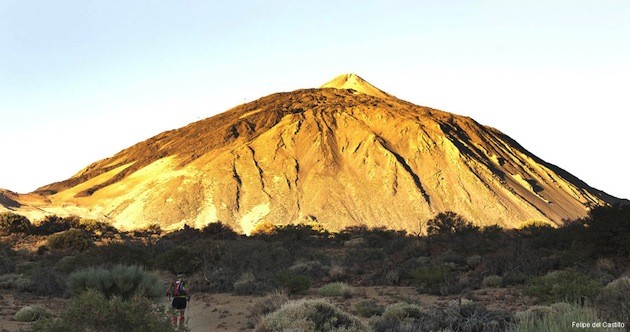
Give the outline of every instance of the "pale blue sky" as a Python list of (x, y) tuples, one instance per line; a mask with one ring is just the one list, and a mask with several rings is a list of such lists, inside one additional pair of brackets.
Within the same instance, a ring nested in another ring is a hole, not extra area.
[(414, 103), (472, 117), (480, 123), (496, 127), (545, 160), (563, 168), (597, 188), (617, 196), (630, 198), (630, 180), (627, 174), (630, 100), (630, 1), (316, 1), (306, 4), (301, 1), (19, 1), (0, 0), (0, 142), (2, 149), (0, 168), (0, 187), (24, 193), (48, 183), (65, 179), (91, 163), (165, 130), (176, 128), (270, 93), (318, 86), (339, 74), (352, 71), (385, 91)]

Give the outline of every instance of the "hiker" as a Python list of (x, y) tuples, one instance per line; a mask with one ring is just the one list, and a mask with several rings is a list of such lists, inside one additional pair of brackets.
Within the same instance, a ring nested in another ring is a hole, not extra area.
[(190, 299), (190, 294), (189, 289), (185, 283), (183, 273), (179, 273), (174, 281), (170, 283), (168, 287), (166, 292), (169, 299), (172, 297), (172, 306), (175, 312), (172, 318), (173, 324), (175, 328), (183, 327), (185, 322), (184, 320), (185, 310), (187, 306), (187, 303)]

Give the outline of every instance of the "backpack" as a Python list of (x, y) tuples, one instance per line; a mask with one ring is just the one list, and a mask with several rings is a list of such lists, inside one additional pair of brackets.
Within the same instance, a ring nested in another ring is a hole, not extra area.
[(185, 296), (186, 294), (185, 286), (183, 281), (175, 281), (173, 285), (173, 296)]

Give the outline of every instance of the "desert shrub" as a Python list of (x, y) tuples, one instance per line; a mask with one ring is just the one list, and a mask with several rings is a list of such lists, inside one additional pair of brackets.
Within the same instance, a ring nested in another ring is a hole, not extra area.
[(608, 258), (600, 258), (596, 260), (596, 266), (598, 270), (598, 271), (606, 273), (614, 273), (616, 265), (614, 261)]
[[(277, 225), (270, 229), (266, 229), (262, 233), (260, 229), (255, 229), (263, 237), (270, 241), (277, 241), (288, 244), (299, 242), (302, 243), (311, 242), (319, 237), (327, 237), (327, 232), (316, 225), (308, 224), (288, 224), (286, 225)], [(262, 224), (260, 224), (262, 228)]]
[(15, 252), (11, 248), (10, 244), (0, 243), (0, 275), (3, 274), (10, 273), (14, 272), (16, 268), (15, 257)]
[(33, 227), (29, 219), (21, 215), (10, 212), (4, 212), (0, 214), (0, 235), (8, 235), (18, 233), (31, 234)]
[(148, 299), (136, 296), (128, 300), (115, 296), (109, 299), (99, 291), (89, 290), (72, 299), (71, 303), (58, 319), (41, 319), (34, 324), (30, 331), (62, 332), (69, 331), (93, 331), (97, 332), (114, 331), (141, 331), (170, 332), (174, 331), (169, 317), (164, 314), (165, 308), (161, 306), (156, 306)]
[(476, 268), (481, 263), (482, 257), (479, 255), (474, 255), (466, 258), (466, 265), (470, 268)]
[(347, 277), (347, 273), (345, 267), (342, 266), (337, 264), (332, 264), (328, 270), (328, 276), (334, 281), (339, 281), (343, 280)]
[(582, 302), (586, 299), (590, 299), (594, 298), (601, 288), (600, 283), (594, 280), (589, 277), (574, 270), (562, 270), (550, 272), (544, 276), (532, 278), (525, 291), (527, 295), (536, 297), (539, 301), (544, 303), (559, 302)]
[(451, 211), (441, 212), (432, 219), (427, 222), (427, 234), (430, 236), (451, 236), (459, 234), (474, 232), (479, 230), (479, 228), (461, 216)]
[(424, 266), (413, 269), (409, 273), (412, 278), (416, 283), (432, 285), (437, 284), (444, 282), (454, 269), (451, 265), (445, 264), (437, 266)]
[(384, 311), (384, 307), (379, 304), (373, 300), (366, 300), (359, 302), (355, 305), (355, 309), (360, 316), (368, 318), (374, 316), (381, 315)]
[(95, 236), (112, 236), (119, 233), (117, 229), (109, 224), (105, 222), (100, 221), (91, 219), (81, 220), (79, 226), (82, 229), (86, 231)]
[[(74, 263), (82, 267), (98, 265), (114, 265), (116, 264), (131, 265), (152, 266), (156, 260), (165, 259), (161, 254), (155, 257), (151, 249), (144, 244), (136, 242), (128, 242), (122, 243), (118, 242), (115, 242), (95, 247), (79, 256), (78, 255)], [(164, 251), (168, 253), (168, 249)], [(192, 264), (196, 263), (193, 260)]]
[(337, 282), (322, 286), (318, 291), (318, 294), (323, 296), (330, 297), (336, 297), (351, 298), (354, 294), (354, 289), (346, 283), (341, 282)]
[(242, 274), (240, 278), (237, 281), (233, 283), (233, 290), (235, 294), (240, 295), (250, 295), (263, 294), (267, 292), (271, 289), (270, 285), (263, 283), (256, 278), (254, 274), (250, 271), (249, 271)]
[(433, 319), (440, 327), (440, 329), (449, 329), (455, 331), (505, 331), (511, 324), (513, 320), (512, 316), (506, 312), (489, 310), (482, 305), (472, 301), (462, 300), (452, 302), (445, 307), (433, 311), (432, 315)]
[(220, 240), (233, 240), (237, 238), (238, 234), (230, 227), (226, 224), (225, 224), (220, 221), (210, 223), (204, 227), (201, 232), (202, 237), (211, 239)]
[(65, 291), (65, 283), (62, 275), (54, 267), (40, 264), (31, 273), (30, 278), (30, 291), (39, 295), (48, 295), (61, 296)]
[(91, 235), (84, 230), (72, 228), (66, 231), (50, 235), (47, 239), (47, 246), (52, 249), (57, 250), (75, 252), (82, 252), (87, 250), (94, 246), (94, 242)]
[(400, 303), (387, 307), (381, 317), (372, 317), (370, 324), (375, 331), (505, 331), (512, 321), (512, 317), (508, 314), (503, 312), (491, 311), (480, 305), (471, 301), (463, 300), (459, 302), (455, 302), (433, 309), (427, 310), (412, 304)]
[[(576, 322), (580, 322), (589, 323), (602, 321), (593, 309), (576, 305), (572, 305), (565, 303), (561, 303), (548, 306), (535, 306), (516, 314), (516, 322), (507, 330), (511, 332), (527, 332), (531, 331), (550, 332), (575, 330), (575, 328), (572, 324)], [(596, 329), (602, 331), (606, 329)]]
[(382, 318), (393, 318), (398, 320), (413, 319), (422, 317), (424, 313), (422, 307), (416, 304), (400, 302), (387, 306), (382, 314)]
[(243, 273), (251, 271), (260, 282), (273, 286), (277, 285), (276, 271), (286, 271), (291, 266), (293, 259), (291, 252), (280, 243), (267, 242), (250, 238), (246, 240), (226, 241), (201, 241), (192, 247), (191, 252), (195, 252), (196, 257), (203, 265), (202, 271), (210, 281), (216, 291), (231, 291), (233, 285)]
[(630, 323), (630, 277), (622, 277), (607, 284), (596, 298), (594, 303), (596, 308), (601, 316), (608, 321), (618, 321), (625, 322), (626, 324)]
[(33, 234), (44, 235), (49, 235), (60, 232), (68, 230), (72, 228), (80, 228), (80, 218), (75, 216), (65, 217), (61, 217), (54, 215), (50, 215), (41, 220), (33, 230)]
[(390, 331), (394, 332), (413, 331), (422, 331), (426, 330), (425, 321), (427, 321), (428, 317), (427, 313), (418, 305), (409, 303), (396, 303), (386, 307), (380, 316), (372, 316), (370, 320), (370, 325), (374, 331)]
[(368, 328), (361, 323), (357, 318), (343, 311), (329, 302), (322, 300), (300, 300), (286, 303), (279, 309), (265, 316), (256, 327), (256, 331), (260, 332), (283, 331), (287, 331), (291, 330), (308, 332), (323, 331), (342, 331), (346, 332), (355, 331), (368, 331)]
[(5, 289), (10, 289), (27, 292), (31, 291), (32, 287), (31, 281), (26, 275), (20, 274), (10, 273), (12, 274), (6, 274), (0, 275), (0, 288)]
[(300, 294), (306, 292), (310, 287), (312, 282), (310, 277), (302, 275), (289, 273), (290, 272), (279, 272), (276, 276), (279, 285), (285, 289), (290, 294)]
[(344, 246), (353, 248), (362, 247), (366, 242), (364, 238), (356, 237), (354, 238), (352, 238), (344, 242), (343, 243)]
[(496, 275), (491, 275), (483, 278), (482, 283), (483, 286), (493, 288), (500, 287), (503, 281), (503, 277)]
[(585, 226), (576, 229), (575, 235), (580, 238), (580, 241), (576, 241), (580, 247), (588, 247), (593, 257), (609, 257), (614, 256), (627, 257), (630, 253), (630, 205), (617, 204), (612, 206), (599, 206), (590, 210), (588, 217), (576, 222)]
[(254, 226), (250, 233), (250, 236), (255, 236), (262, 237), (271, 235), (275, 233), (277, 229), (277, 227), (274, 223), (267, 221), (261, 221)]
[(257, 325), (264, 316), (279, 309), (281, 306), (289, 301), (288, 295), (280, 292), (274, 292), (256, 300), (253, 305), (250, 309), (250, 313), (247, 317), (248, 321), (248, 327), (253, 328)]
[(386, 272), (385, 277), (385, 281), (387, 285), (398, 285), (400, 281), (400, 274), (398, 271), (394, 270), (390, 270)]
[(235, 282), (238, 281), (234, 269), (214, 268), (203, 271), (203, 279), (199, 279), (195, 282), (191, 282), (190, 286), (194, 288), (195, 290), (203, 292), (219, 293), (232, 292), (234, 289)]
[(175, 274), (180, 273), (191, 274), (199, 270), (203, 263), (198, 252), (186, 246), (177, 246), (166, 251), (158, 255), (155, 260), (158, 268), (167, 270)]
[(69, 275), (67, 282), (68, 291), (75, 296), (89, 289), (94, 289), (99, 291), (107, 297), (117, 296), (128, 299), (134, 296), (154, 297), (158, 297), (162, 295), (164, 290), (163, 284), (155, 274), (145, 271), (142, 267), (135, 265), (130, 266), (120, 265), (116, 265), (112, 269), (108, 269), (101, 267), (92, 267), (77, 271)]
[(41, 306), (35, 305), (28, 305), (21, 308), (14, 316), (14, 320), (21, 322), (33, 322), (38, 320), (42, 318), (51, 317), (51, 313), (45, 308)]
[(327, 273), (327, 267), (322, 264), (321, 262), (317, 261), (308, 261), (306, 262), (298, 262), (289, 267), (288, 271), (295, 274), (299, 274), (308, 276), (314, 278), (319, 278), (324, 277)]

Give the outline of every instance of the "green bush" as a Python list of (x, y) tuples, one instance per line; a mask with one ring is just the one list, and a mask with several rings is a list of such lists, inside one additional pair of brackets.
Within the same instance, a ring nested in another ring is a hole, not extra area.
[(384, 312), (384, 308), (374, 300), (366, 300), (359, 302), (355, 305), (355, 309), (360, 316), (368, 318), (374, 316), (380, 315)]
[(294, 274), (286, 272), (281, 272), (277, 274), (277, 278), (278, 284), (282, 287), (286, 289), (289, 294), (300, 294), (306, 292), (310, 287), (312, 282), (310, 277), (302, 275)]
[(51, 317), (51, 313), (45, 308), (41, 306), (35, 305), (31, 306), (29, 305), (21, 308), (14, 316), (14, 320), (21, 322), (33, 322), (38, 320), (42, 318)]
[(421, 284), (433, 285), (443, 283), (450, 275), (453, 270), (453, 266), (446, 264), (441, 264), (443, 265), (435, 266), (419, 267), (412, 270), (409, 273), (412, 278), (416, 283)]
[(563, 302), (568, 302), (573, 303), (582, 302), (586, 299), (593, 299), (598, 293), (601, 288), (601, 284), (593, 279), (574, 270), (562, 270), (560, 271), (553, 271), (541, 277), (532, 278), (529, 284), (525, 290), (525, 294), (538, 298), (539, 301), (544, 303)]
[(602, 317), (603, 318), (609, 321), (618, 321), (625, 322), (627, 327), (630, 322), (630, 277), (622, 277), (611, 282), (605, 286), (595, 300), (595, 306)]
[(10, 212), (4, 212), (0, 214), (0, 235), (8, 235), (18, 233), (22, 233), (29, 234), (33, 231), (33, 227), (29, 219), (21, 215)]
[(318, 299), (316, 300), (303, 300), (286, 303), (279, 309), (265, 316), (256, 327), (256, 332), (289, 331), (302, 331), (306, 332), (327, 331), (342, 331), (346, 332), (357, 331), (370, 331), (357, 318), (343, 311), (325, 300)]
[(72, 228), (66, 231), (57, 233), (49, 236), (47, 239), (47, 246), (54, 250), (67, 251), (75, 253), (86, 251), (94, 246), (94, 242), (91, 235), (84, 230)]
[(155, 297), (162, 296), (164, 291), (164, 284), (155, 274), (145, 271), (142, 267), (135, 265), (130, 266), (120, 265), (116, 265), (111, 270), (101, 267), (91, 267), (71, 273), (67, 280), (67, 288), (71, 295), (76, 296), (90, 289), (96, 290), (102, 293), (107, 297), (118, 296), (124, 299), (128, 299), (134, 296)]
[(80, 331), (135, 331), (170, 332), (174, 331), (169, 316), (164, 314), (165, 308), (161, 306), (156, 306), (146, 298), (140, 297), (134, 297), (129, 300), (124, 300), (117, 296), (108, 299), (101, 292), (94, 290), (89, 290), (75, 297), (59, 319), (41, 319), (34, 324), (30, 331), (55, 332)]
[[(508, 331), (513, 332), (527, 332), (531, 331), (548, 332), (557, 332), (577, 330), (572, 324), (576, 322), (592, 323), (595, 322), (602, 322), (593, 309), (565, 303), (558, 303), (550, 306), (535, 306), (516, 314), (516, 322), (510, 327)], [(609, 329), (597, 329), (597, 331), (605, 331)]]
[(255, 301), (253, 305), (250, 309), (250, 313), (247, 318), (248, 320), (248, 327), (253, 328), (258, 325), (262, 318), (266, 315), (279, 309), (281, 306), (289, 301), (288, 295), (280, 292), (274, 292), (263, 297)]
[(341, 282), (337, 282), (322, 286), (318, 291), (318, 294), (323, 296), (330, 297), (336, 297), (351, 298), (354, 294), (354, 289), (346, 283)]
[(399, 320), (412, 319), (419, 318), (423, 317), (423, 309), (419, 305), (410, 303), (404, 303), (400, 302), (402, 303), (397, 303), (387, 306), (384, 310), (382, 317), (387, 318), (393, 318)]
[(491, 275), (483, 278), (482, 283), (483, 287), (493, 288), (500, 287), (503, 281), (503, 277), (496, 275)]

